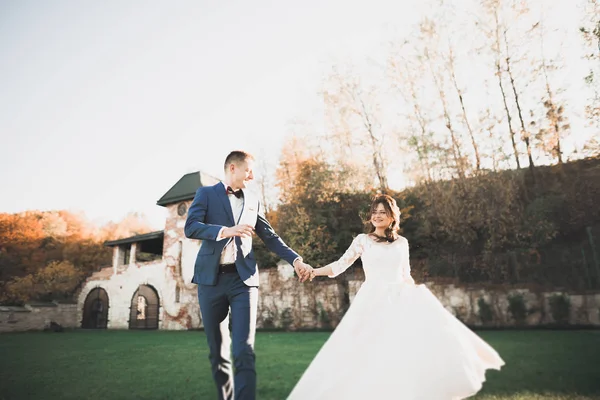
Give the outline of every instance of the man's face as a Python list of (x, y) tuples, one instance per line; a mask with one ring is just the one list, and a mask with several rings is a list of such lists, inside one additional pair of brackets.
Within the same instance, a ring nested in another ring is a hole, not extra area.
[(254, 161), (250, 159), (239, 163), (232, 163), (230, 166), (230, 175), (232, 188), (236, 190), (242, 188), (246, 188), (248, 183), (254, 179), (253, 170)]

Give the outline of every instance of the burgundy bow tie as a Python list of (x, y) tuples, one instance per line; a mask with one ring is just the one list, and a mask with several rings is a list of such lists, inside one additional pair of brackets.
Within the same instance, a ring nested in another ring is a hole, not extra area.
[(238, 198), (240, 198), (243, 196), (243, 192), (242, 189), (237, 189), (239, 190), (235, 191), (229, 186), (228, 185), (226, 191), (228, 195), (231, 194), (232, 194)]

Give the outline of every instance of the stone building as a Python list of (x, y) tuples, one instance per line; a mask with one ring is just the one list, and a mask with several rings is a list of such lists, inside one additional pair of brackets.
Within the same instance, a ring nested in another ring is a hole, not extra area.
[(78, 315), (82, 327), (94, 328), (189, 329), (201, 326), (195, 285), (191, 283), (195, 255), (199, 249), (200, 241), (185, 239), (184, 226), (188, 209), (198, 188), (202, 186), (214, 185), (219, 180), (202, 172), (196, 172), (185, 175), (157, 201), (158, 205), (167, 208), (167, 213), (164, 230), (107, 242), (106, 245), (113, 248), (112, 266), (100, 270), (87, 279), (78, 296)]

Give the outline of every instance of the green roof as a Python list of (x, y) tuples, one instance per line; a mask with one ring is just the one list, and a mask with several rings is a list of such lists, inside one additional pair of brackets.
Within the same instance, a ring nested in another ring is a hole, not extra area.
[(164, 236), (164, 231), (160, 230), (162, 231), (157, 231), (144, 234), (137, 235), (126, 238), (111, 241), (107, 241), (103, 244), (106, 246), (114, 246), (122, 244), (134, 243), (149, 240), (163, 238)]
[(191, 173), (185, 175), (173, 186), (157, 201), (157, 205), (164, 206), (181, 201), (193, 199), (196, 192), (199, 187), (214, 185), (220, 181), (219, 179), (199, 171)]

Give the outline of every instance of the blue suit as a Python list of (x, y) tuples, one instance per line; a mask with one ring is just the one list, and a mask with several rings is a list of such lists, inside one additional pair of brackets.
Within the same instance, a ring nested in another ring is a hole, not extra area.
[[(254, 346), (258, 297), (259, 278), (257, 265), (251, 245), (251, 239), (234, 238), (237, 251), (235, 263), (237, 273), (221, 274), (219, 267), (221, 254), (229, 239), (217, 240), (218, 235), (223, 227), (229, 227), (242, 223), (248, 223), (254, 226), (256, 233), (270, 250), (291, 264), (299, 256), (285, 244), (275, 232), (266, 219), (260, 202), (248, 192), (244, 190), (244, 207), (241, 219), (234, 220), (230, 202), (223, 184), (219, 183), (215, 186), (199, 188), (190, 207), (184, 230), (187, 238), (202, 240), (195, 264), (194, 274), (192, 282), (198, 284), (198, 296), (203, 323), (207, 338), (213, 375), (218, 391), (219, 399), (256, 399), (256, 380)], [(232, 378), (229, 344), (232, 345), (236, 377)], [(228, 310), (231, 309), (231, 337), (229, 333)]]

